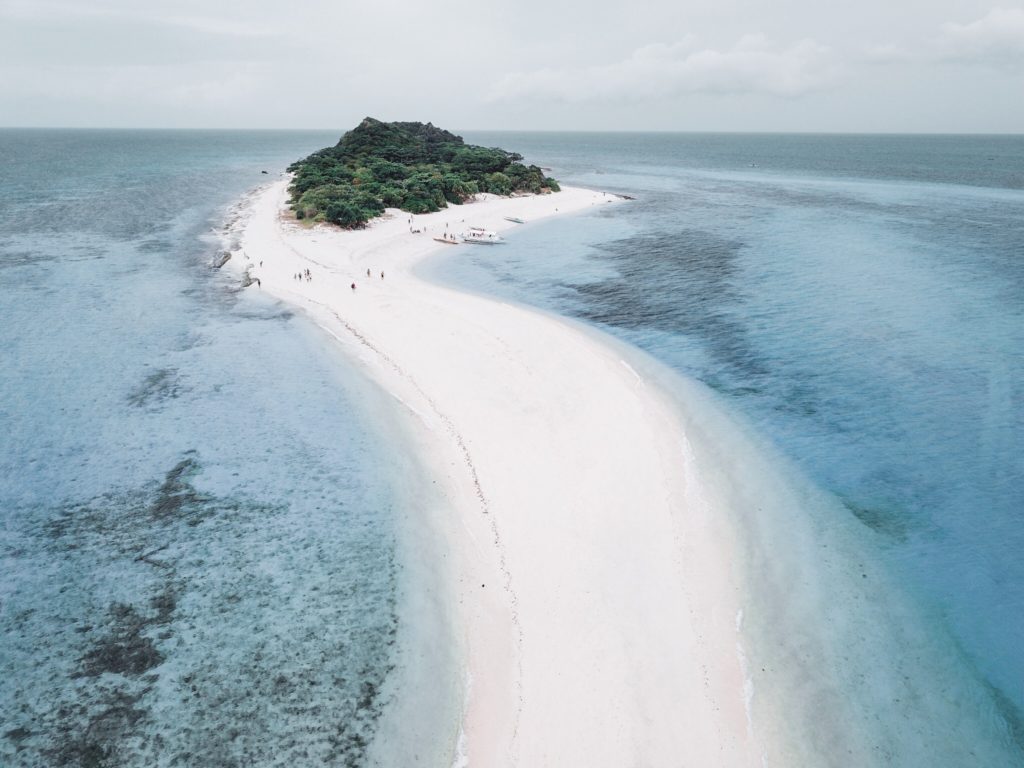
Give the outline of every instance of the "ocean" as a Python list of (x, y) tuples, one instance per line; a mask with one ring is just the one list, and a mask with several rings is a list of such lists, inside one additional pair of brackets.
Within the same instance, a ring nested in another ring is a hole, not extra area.
[[(230, 238), (238, 199), (303, 155), (338, 140), (334, 132), (1, 130), (0, 135), (0, 543), (0, 765), (434, 765), (451, 759), (460, 687), (457, 644), (448, 634), (445, 599), (418, 509), (438, 505), (388, 403), (310, 322), (211, 266)], [(519, 151), (563, 181), (632, 196), (635, 200), (512, 230), (501, 249), (450, 249), (427, 270), (435, 278), (572, 318), (640, 348), (703, 389), (770, 448), (771, 460), (793, 466), (834, 502), (787, 510), (824, 530), (852, 526), (930, 624), (920, 629), (953, 638), (955, 673), (980, 682), (989, 718), (1013, 755), (1024, 755), (1024, 408), (1024, 137), (465, 133), (467, 141)], [(924, 741), (920, 759), (900, 765), (953, 766)], [(844, 730), (821, 714), (823, 741)], [(954, 722), (932, 724), (970, 741)], [(841, 593), (829, 620), (842, 616)]]
[[(1024, 136), (892, 136), (485, 133), (467, 134), (473, 143), (514, 148), (564, 182), (628, 195), (636, 200), (584, 214), (515, 228), (502, 249), (452, 249), (426, 271), (428, 276), (583, 321), (636, 346), (713, 392), (718, 401), (839, 503), (808, 515), (843, 516), (863, 527), (871, 551), (935, 625), (935, 634), (949, 633), (959, 653), (950, 661), (992, 693), (988, 705), (1015, 755), (1024, 753), (1024, 395)], [(928, 765), (945, 765), (942, 754), (932, 752)]]
[[(428, 484), (389, 421), (390, 405), (337, 354), (328, 338), (310, 322), (210, 266), (230, 238), (229, 225), (239, 197), (304, 155), (338, 140), (333, 132), (2, 130), (0, 136), (0, 553), (0, 766), (54, 766), (402, 764), (402, 749), (450, 753), (450, 725), (431, 718), (450, 715), (438, 698), (444, 686), (422, 687), (406, 659), (422, 649), (416, 637), (444, 638), (443, 611), (409, 609), (436, 585), (402, 547)], [(384, 710), (402, 714), (402, 728), (385, 744), (377, 738)], [(457, 677), (441, 652), (431, 656), (439, 678)]]

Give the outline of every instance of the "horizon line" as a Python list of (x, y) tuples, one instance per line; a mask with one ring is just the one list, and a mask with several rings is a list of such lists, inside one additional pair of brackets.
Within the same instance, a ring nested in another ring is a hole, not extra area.
[[(1011, 137), (1024, 136), (1024, 131), (902, 131), (826, 130), (727, 130), (705, 129), (625, 129), (529, 128), (516, 129), (504, 128), (455, 128), (458, 132), (479, 133), (520, 133), (617, 134), (764, 135), (847, 136), (1000, 136)], [(310, 133), (346, 131), (351, 130), (332, 127), (298, 128), (294, 127), (205, 127), (200, 126), (182, 127), (152, 126), (77, 126), (55, 125), (1, 125), (0, 131), (27, 130), (82, 131), (141, 131), (276, 132), (306, 132)]]

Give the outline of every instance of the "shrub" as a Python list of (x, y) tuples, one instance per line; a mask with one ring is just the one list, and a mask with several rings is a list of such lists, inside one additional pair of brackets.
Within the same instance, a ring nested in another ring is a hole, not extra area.
[(485, 191), (499, 195), (508, 195), (513, 191), (512, 182), (508, 176), (501, 172), (497, 172), (488, 175), (485, 180)]

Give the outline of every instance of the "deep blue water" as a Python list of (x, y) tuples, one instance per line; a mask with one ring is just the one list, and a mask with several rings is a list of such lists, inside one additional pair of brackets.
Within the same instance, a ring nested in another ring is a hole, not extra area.
[(303, 155), (338, 139), (327, 133), (0, 130), (0, 552), (0, 765), (361, 765), (397, 662), (402, 564), (396, 560), (396, 523), (413, 477), (368, 406), (375, 393), (338, 358), (314, 327), (209, 266), (220, 243), (214, 231), (240, 195)]
[(979, 675), (993, 690), (1001, 714), (1024, 747), (1024, 347), (1024, 137), (599, 134), (467, 134), (467, 141), (515, 149), (565, 182), (628, 194), (637, 200), (514, 230), (500, 253), (452, 248), (435, 273), (443, 279), (582, 319), (627, 340), (715, 390), (820, 485), (845, 502), (836, 508), (869, 527), (878, 556), (890, 562), (915, 599), (939, 615)]

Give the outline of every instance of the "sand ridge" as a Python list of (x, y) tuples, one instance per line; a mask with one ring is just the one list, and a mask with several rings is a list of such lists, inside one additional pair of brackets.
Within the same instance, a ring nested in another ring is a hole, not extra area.
[[(611, 203), (613, 196), (576, 187), (543, 196), (493, 198), (413, 218), (397, 210), (353, 233), (323, 226), (304, 228), (284, 213), (287, 179), (271, 184), (253, 200), (233, 267), (248, 270), (260, 289), (308, 312), (409, 414), (421, 453), (448, 498), (449, 508), (434, 521), (457, 554), (451, 595), (466, 653), (467, 696), (460, 723), (453, 723), (452, 750), (461, 731), (466, 763), (477, 766), (760, 765), (762, 752), (747, 718), (744, 661), (739, 645), (739, 598), (732, 580), (729, 540), (701, 503), (687, 474), (688, 446), (670, 402), (610, 346), (551, 316), (424, 282), (412, 273), (413, 266), (445, 246), (431, 237), (477, 225), (515, 236), (509, 216), (531, 221)], [(500, 258), (502, 246), (458, 245), (487, 251), (486, 257)], [(295, 279), (308, 268), (312, 279)]]

